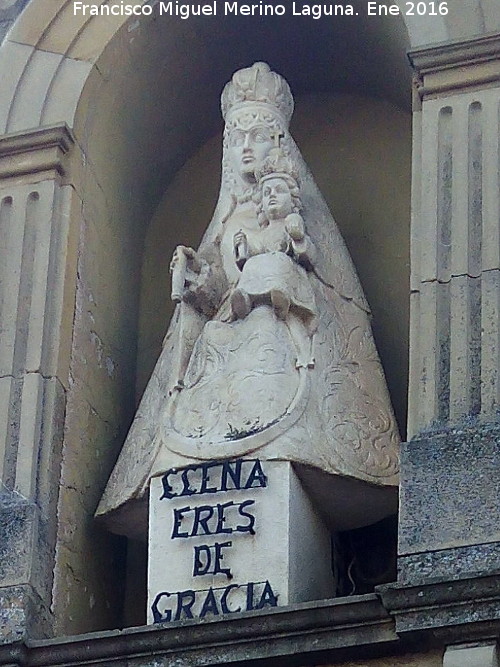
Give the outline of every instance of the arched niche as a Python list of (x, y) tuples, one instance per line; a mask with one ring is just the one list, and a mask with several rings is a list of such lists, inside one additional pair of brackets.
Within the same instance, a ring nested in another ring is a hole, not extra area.
[[(138, 322), (147, 320), (147, 299), (140, 297), (151, 280), (150, 294), (167, 295), (160, 272), (150, 277), (143, 255), (165, 208), (179, 199), (178, 221), (183, 219), (189, 170), (208, 179), (188, 211), (193, 218), (192, 242), (199, 238), (218, 186), (217, 152), (220, 123), (217, 100), (221, 88), (234, 69), (263, 58), (289, 79), (298, 101), (295, 135), (338, 219), (359, 268), (366, 258), (378, 257), (371, 239), (351, 233), (347, 215), (352, 191), (330, 192), (325, 162), (335, 142), (323, 142), (324, 119), (307, 113), (312, 100), (323, 96), (321, 110), (342, 108), (342, 102), (363, 97), (356, 110), (368, 109), (392, 104), (385, 119), (407, 117), (409, 106), (409, 76), (403, 50), (455, 39), (466, 39), (499, 29), (500, 21), (495, 0), (454, 0), (448, 17), (363, 18), (317, 21), (296, 18), (294, 24), (247, 18), (202, 23), (175, 19), (142, 19), (74, 17), (71, 0), (30, 0), (0, 48), (0, 67), (3, 77), (0, 104), (0, 131), (14, 132), (63, 121), (73, 128), (82, 159), (70, 176), (75, 195), (71, 216), (79, 234), (79, 276), (73, 335), (73, 350), (59, 506), (59, 530), (53, 607), (57, 634), (69, 634), (121, 625), (124, 587), (123, 545), (95, 526), (92, 515), (134, 411), (137, 374), (137, 348), (144, 367), (154, 358), (163, 328), (138, 331)], [(142, 610), (129, 585), (129, 607), (137, 612), (126, 615), (126, 623), (141, 622)], [(130, 558), (129, 577), (141, 591), (139, 554), (137, 569)], [(172, 244), (179, 238), (174, 229), (161, 259), (164, 268)], [(397, 242), (387, 236), (390, 225), (376, 240), (385, 248)], [(378, 211), (398, 198), (384, 191)], [(404, 252), (392, 255), (395, 264), (404, 264)], [(341, 138), (348, 139), (348, 128), (337, 124)], [(366, 277), (376, 285), (379, 280), (374, 271)], [(317, 136), (307, 131), (308, 122), (313, 121)], [(350, 165), (354, 175), (362, 161)], [(156, 322), (167, 320), (160, 311)], [(213, 169), (201, 168), (212, 160)], [(137, 384), (144, 384), (145, 371)], [(363, 211), (370, 205), (363, 199)]]
[(77, 189), (81, 205), (80, 250), (72, 358), (72, 386), (68, 401), (59, 510), (60, 527), (54, 603), (59, 633), (72, 633), (120, 625), (123, 590), (127, 587), (125, 624), (144, 623), (141, 546), (130, 544), (128, 574), (123, 573), (122, 544), (92, 525), (92, 515), (124, 438), (136, 404), (158, 354), (169, 319), (168, 263), (176, 242), (197, 244), (213, 211), (219, 186), (221, 121), (218, 102), (221, 89), (233, 71), (256, 60), (266, 60), (289, 81), (298, 103), (292, 130), (337, 218), (359, 269), (376, 316), (376, 334), (387, 369), (402, 428), (405, 422), (410, 162), (410, 102), (411, 72), (404, 54), (409, 45), (404, 24), (400, 18), (367, 19), (361, 16), (319, 22), (304, 18), (228, 18), (210, 22), (210, 18), (183, 20), (166, 17), (127, 23), (116, 34), (90, 72), (77, 106), (73, 130), (84, 159)]

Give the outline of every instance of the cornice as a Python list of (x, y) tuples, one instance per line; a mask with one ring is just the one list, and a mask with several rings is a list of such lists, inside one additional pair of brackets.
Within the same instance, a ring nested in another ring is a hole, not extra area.
[(380, 586), (376, 588), (384, 606), (395, 620), (397, 634), (401, 637), (426, 637), (442, 644), (483, 639), (500, 635), (500, 578), (498, 574), (485, 574), (481, 576), (474, 576), (452, 579), (438, 579), (414, 585), (394, 583)]
[(378, 586), (375, 594), (371, 594), (311, 602), (202, 620), (191, 620), (43, 640), (24, 639), (0, 646), (0, 666), (11, 667), (131, 667), (150, 667), (154, 664), (185, 664), (191, 667), (221, 666), (228, 667), (263, 667), (304, 666), (374, 659), (411, 653), (422, 654), (455, 643), (486, 640), (500, 635), (500, 578), (497, 574), (455, 579), (436, 579), (418, 585), (394, 583)]
[(61, 175), (65, 175), (67, 171), (68, 158), (75, 143), (74, 136), (65, 123), (37, 128), (19, 132), (7, 134), (0, 136), (0, 179), (15, 177), (54, 171)]
[(475, 88), (492, 87), (500, 84), (500, 34), (496, 33), (464, 41), (450, 42), (413, 50), (408, 53), (409, 59), (419, 79), (418, 90), (421, 97), (435, 97), (445, 93), (462, 92), (466, 89)]
[(419, 74), (465, 65), (469, 65), (487, 61), (500, 59), (500, 34), (495, 33), (470, 40), (443, 43), (435, 46), (423, 47), (409, 51), (408, 56), (412, 65)]
[(308, 665), (321, 664), (326, 657), (348, 659), (362, 654), (374, 656), (401, 651), (400, 643), (394, 632), (394, 623), (375, 594), (298, 604), (288, 607), (239, 614), (204, 621), (192, 620), (154, 626), (148, 626), (41, 641), (32, 640), (0, 648), (0, 665), (35, 667), (110, 666), (146, 667), (154, 664), (188, 664), (192, 667), (211, 665), (263, 665), (267, 667), (299, 664)]

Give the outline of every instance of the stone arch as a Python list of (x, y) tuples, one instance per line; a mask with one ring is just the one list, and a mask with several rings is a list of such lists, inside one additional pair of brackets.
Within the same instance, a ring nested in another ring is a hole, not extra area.
[[(55, 3), (48, 3), (43, 0), (31, 0), (18, 17), (2, 47), (0, 54), (0, 64), (8, 74), (5, 89), (0, 106), (0, 129), (8, 132), (64, 120), (70, 127), (84, 85), (90, 70), (112, 38), (126, 21), (126, 17), (113, 17), (103, 25), (94, 17), (72, 16), (72, 3), (68, 0), (59, 0)], [(466, 39), (499, 29), (500, 21), (495, 0), (462, 0), (453, 4), (447, 16), (404, 16), (412, 49), (448, 40)], [(403, 11), (406, 5), (405, 0), (396, 0)]]
[[(104, 23), (97, 17), (73, 16), (71, 0), (48, 3), (43, 0), (32, 0), (20, 14), (2, 46), (0, 53), (0, 66), (8, 73), (0, 108), (0, 130), (10, 132), (64, 120), (71, 127), (84, 85), (93, 66), (113, 37), (126, 22), (127, 17), (112, 17)], [(447, 16), (404, 16), (412, 49), (448, 40), (466, 39), (497, 30), (500, 24), (495, 0), (462, 0), (453, 4)], [(406, 5), (405, 0), (396, 0), (403, 11)]]

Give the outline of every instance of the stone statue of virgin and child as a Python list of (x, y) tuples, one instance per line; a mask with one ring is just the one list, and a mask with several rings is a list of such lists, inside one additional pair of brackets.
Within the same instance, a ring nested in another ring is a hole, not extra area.
[(143, 510), (150, 479), (169, 470), (202, 462), (246, 459), (290, 461), (304, 485), (333, 528), (343, 530), (373, 523), (396, 510), (399, 438), (382, 369), (371, 332), (369, 308), (342, 237), (289, 131), (294, 101), (287, 82), (262, 62), (236, 72), (224, 89), (221, 101), (224, 120), (222, 179), (217, 207), (198, 250), (178, 245), (172, 260), (172, 298), (178, 303), (162, 351), (96, 514), (106, 518), (113, 530), (133, 536), (140, 534), (147, 523)]

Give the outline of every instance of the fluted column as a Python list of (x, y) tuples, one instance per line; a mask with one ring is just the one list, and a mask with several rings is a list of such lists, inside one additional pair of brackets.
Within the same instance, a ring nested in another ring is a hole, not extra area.
[(482, 38), (472, 47), (471, 43), (426, 50), (413, 54), (413, 61), (420, 73), (422, 103), (417, 115), (414, 151), (421, 175), (414, 189), (412, 229), (410, 387), (409, 400), (409, 433), (411, 437), (422, 431), (479, 418), (484, 421), (496, 419), (500, 400), (500, 318), (500, 210), (499, 201), (500, 61), (497, 56), (500, 39)]
[(75, 199), (72, 187), (65, 180), (73, 144), (69, 130), (63, 125), (0, 137), (0, 525), (0, 606), (4, 611), (0, 636), (11, 637), (29, 630), (36, 635), (48, 633), (54, 558), (56, 508), (66, 391), (68, 384), (68, 365), (74, 298), (74, 263), (70, 259), (74, 243), (71, 228), (71, 207)]

